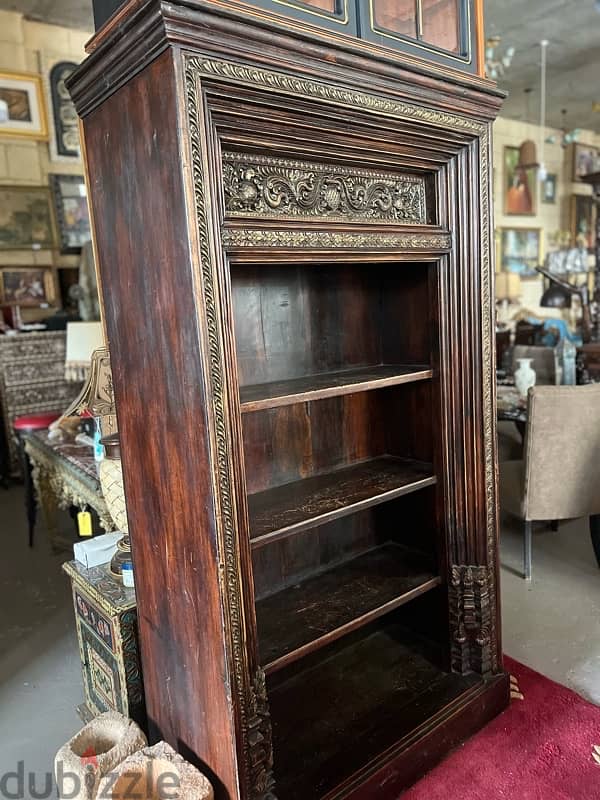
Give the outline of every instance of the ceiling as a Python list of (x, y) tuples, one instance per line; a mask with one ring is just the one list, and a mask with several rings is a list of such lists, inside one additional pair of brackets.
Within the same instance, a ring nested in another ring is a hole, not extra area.
[(31, 19), (48, 23), (60, 25), (89, 32), (93, 31), (92, 0), (0, 0), (0, 9), (19, 12)]
[[(516, 50), (512, 63), (505, 76), (498, 80), (499, 87), (510, 93), (501, 112), (503, 116), (539, 123), (540, 81), (540, 39), (547, 39), (550, 43), (547, 49), (547, 123), (550, 127), (562, 128), (562, 108), (567, 109), (566, 123), (569, 128), (579, 127), (600, 132), (600, 113), (592, 113), (592, 101), (600, 101), (600, 83), (597, 78), (600, 61), (600, 11), (596, 7), (596, 0), (484, 0), (486, 36), (499, 35), (503, 38), (499, 50), (512, 45)], [(528, 112), (525, 89), (531, 88)]]
[[(597, 78), (600, 61), (600, 10), (600, 0), (484, 0), (487, 36), (499, 34), (502, 38), (499, 52), (508, 46), (514, 46), (516, 50), (512, 63), (505, 76), (499, 79), (499, 86), (510, 93), (503, 110), (503, 115), (533, 122), (539, 122), (540, 49), (539, 42), (543, 37), (551, 41), (548, 50), (548, 124), (553, 127), (562, 127), (561, 109), (567, 109), (566, 123), (569, 128), (576, 127), (591, 129), (600, 133), (600, 113), (592, 113), (592, 100), (600, 101), (600, 83)], [(0, 9), (20, 11), (30, 18), (88, 31), (93, 31), (91, 0), (0, 0)], [(532, 88), (527, 109), (525, 88)]]

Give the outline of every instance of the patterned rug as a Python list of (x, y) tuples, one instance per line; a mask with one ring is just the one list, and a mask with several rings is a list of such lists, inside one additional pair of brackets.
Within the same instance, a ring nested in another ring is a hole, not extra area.
[(572, 691), (509, 658), (505, 658), (505, 666), (511, 675), (511, 704), (508, 709), (410, 789), (402, 795), (402, 800), (529, 800), (600, 800), (600, 708), (588, 702)]

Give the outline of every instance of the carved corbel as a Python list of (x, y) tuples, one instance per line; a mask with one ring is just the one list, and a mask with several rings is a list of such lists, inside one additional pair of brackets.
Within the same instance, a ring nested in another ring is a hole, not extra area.
[(452, 669), (463, 674), (472, 670), (480, 674), (489, 673), (492, 669), (492, 658), (491, 647), (493, 620), (490, 597), (490, 588), (492, 577), (490, 569), (484, 566), (454, 565), (451, 569), (449, 590), (451, 639), (452, 645), (451, 649)]

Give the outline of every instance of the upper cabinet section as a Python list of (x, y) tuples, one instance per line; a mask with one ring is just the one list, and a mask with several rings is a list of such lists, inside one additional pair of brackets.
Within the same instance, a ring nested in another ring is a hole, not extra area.
[(362, 37), (387, 47), (394, 47), (440, 63), (446, 63), (455, 67), (476, 71), (476, 0), (357, 0), (360, 11), (359, 29)]
[(255, 4), (278, 13), (282, 14), (349, 35), (358, 36), (357, 13), (357, 0), (256, 0)]
[(384, 47), (403, 51), (440, 64), (477, 73), (478, 69), (477, 49), (482, 0), (248, 0), (253, 4), (282, 15), (299, 19), (305, 22), (373, 42)]
[[(435, 64), (465, 71), (484, 77), (483, 64), (483, 0), (213, 0), (188, 0), (189, 8), (206, 8), (212, 6), (217, 14), (232, 9), (247, 11), (252, 6), (262, 9), (280, 23), (287, 19), (306, 24), (308, 29), (320, 28), (370, 42), (385, 48), (403, 52)], [(139, 0), (92, 0), (97, 30), (103, 26), (111, 16), (125, 5), (140, 6)], [(151, 0), (146, 0), (148, 6), (152, 5)]]

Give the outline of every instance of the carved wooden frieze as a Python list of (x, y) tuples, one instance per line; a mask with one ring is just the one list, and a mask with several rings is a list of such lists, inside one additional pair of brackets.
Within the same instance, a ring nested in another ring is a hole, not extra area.
[(492, 669), (492, 656), (491, 643), (495, 635), (495, 618), (492, 612), (492, 600), (490, 590), (493, 583), (493, 572), (487, 566), (453, 565), (451, 569), (449, 588), (450, 612), (450, 620), (452, 640), (452, 668), (462, 673), (472, 670), (481, 674), (489, 673)]
[(253, 217), (302, 218), (402, 224), (427, 224), (426, 208), (425, 182), (422, 177), (408, 174), (355, 169), (345, 167), (241, 153), (223, 152), (223, 179), (226, 215), (230, 217)]
[(447, 233), (416, 233), (333, 231), (313, 229), (253, 229), (231, 228), (222, 231), (222, 244), (229, 249), (260, 247), (294, 248), (351, 249), (379, 250), (385, 248), (434, 252), (449, 252), (452, 245), (452, 236)]

